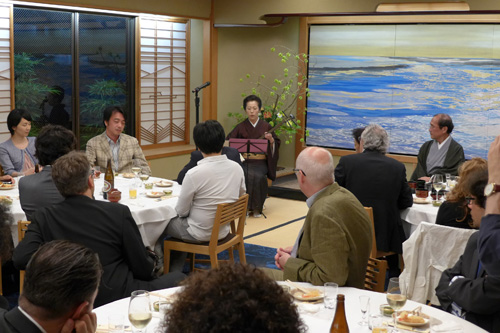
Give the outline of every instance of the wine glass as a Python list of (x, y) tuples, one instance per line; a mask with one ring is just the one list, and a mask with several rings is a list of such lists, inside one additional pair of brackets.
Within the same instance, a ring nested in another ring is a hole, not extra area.
[(405, 305), (407, 298), (401, 291), (400, 286), (400, 282), (398, 277), (390, 278), (387, 290), (387, 294), (386, 296), (388, 303), (394, 311), (393, 317), (394, 321), (394, 328), (391, 332), (399, 332), (396, 325), (397, 323), (397, 311)]
[(359, 325), (364, 326), (368, 326), (368, 322), (366, 319), (366, 314), (369, 308), (370, 304), (370, 297), (368, 296), (362, 295), (364, 296), (359, 296), (360, 304), (360, 309), (362, 313), (362, 321), (358, 323)]
[(443, 190), (446, 186), (444, 178), (442, 174), (435, 174), (433, 180), (433, 186), (436, 191), (436, 201), (441, 201), (441, 199), (439, 197), (439, 191)]
[(133, 160), (133, 165), (132, 169), (131, 169), (133, 173), (134, 173), (136, 178), (138, 178), (138, 176), (142, 169), (141, 170), (140, 164), (138, 160)]
[(431, 194), (432, 192), (433, 183), (434, 179), (434, 175), (433, 174), (430, 178), (429, 183), (428, 181), (425, 185), (425, 187), (428, 191), (427, 201), (430, 203), (432, 202)]
[(152, 318), (152, 314), (149, 293), (150, 292), (143, 290), (132, 291), (131, 295), (128, 312), (129, 321), (139, 332), (143, 332), (143, 329), (147, 327)]

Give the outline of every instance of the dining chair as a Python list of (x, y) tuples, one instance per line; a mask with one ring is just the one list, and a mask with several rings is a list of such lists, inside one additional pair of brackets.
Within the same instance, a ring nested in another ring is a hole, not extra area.
[(385, 287), (386, 273), (388, 268), (388, 264), (386, 260), (381, 260), (370, 257), (368, 260), (366, 273), (365, 276), (365, 289), (378, 292), (384, 292)]
[[(18, 240), (20, 243), (23, 239), (28, 228), (28, 225), (32, 222), (28, 221), (24, 221), (20, 220), (18, 222)], [(23, 290), (24, 280), (25, 270), (20, 270), (20, 294), (21, 294)]]
[(372, 229), (372, 247), (370, 257), (373, 258), (377, 258), (377, 249), (375, 233), (374, 221), (373, 212), (373, 208), (371, 207), (364, 207), (364, 208), (368, 215), (371, 221)]
[[(244, 194), (235, 203), (226, 203), (218, 205), (210, 240), (211, 241), (199, 244), (187, 243), (179, 239), (171, 238), (164, 241), (164, 274), (169, 273), (170, 259), (170, 251), (174, 250), (178, 251), (187, 252), (192, 254), (191, 264), (191, 268), (194, 269), (194, 254), (201, 254), (210, 256), (210, 263), (212, 268), (218, 267), (218, 261), (217, 254), (229, 248), (229, 255), (230, 261), (234, 262), (234, 256), (233, 252), (235, 248), (238, 250), (240, 262), (246, 264), (246, 260), (243, 237), (248, 200), (248, 194)], [(224, 239), (218, 240), (220, 227), (229, 223), (231, 227), (230, 233)], [(237, 225), (235, 224), (235, 220), (238, 220)]]

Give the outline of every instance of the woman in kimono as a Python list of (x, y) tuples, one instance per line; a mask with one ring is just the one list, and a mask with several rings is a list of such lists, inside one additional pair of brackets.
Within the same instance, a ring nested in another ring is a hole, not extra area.
[(243, 101), (243, 106), (247, 114), (248, 118), (239, 124), (229, 133), (228, 138), (257, 139), (263, 137), (268, 140), (267, 151), (262, 153), (246, 153), (242, 154), (244, 158), (243, 167), (245, 175), (247, 192), (249, 195), (248, 212), (253, 212), (253, 217), (260, 217), (262, 213), (262, 209), (267, 195), (268, 186), (267, 179), (276, 180), (276, 169), (279, 152), (280, 141), (274, 133), (268, 133), (271, 129), (270, 124), (259, 118), (262, 105), (261, 99), (254, 95), (249, 95)]

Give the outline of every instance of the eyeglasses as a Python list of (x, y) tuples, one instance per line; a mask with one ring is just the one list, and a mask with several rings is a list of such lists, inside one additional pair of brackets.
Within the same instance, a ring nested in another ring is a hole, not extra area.
[(302, 176), (306, 176), (305, 172), (301, 169), (293, 169), (294, 172), (300, 172), (304, 175)]
[(95, 174), (95, 171), (92, 167), (91, 169), (89, 177), (91, 175), (93, 178)]
[(475, 203), (473, 202), (477, 199), (473, 197), (467, 197), (465, 198), (467, 205), (470, 205)]

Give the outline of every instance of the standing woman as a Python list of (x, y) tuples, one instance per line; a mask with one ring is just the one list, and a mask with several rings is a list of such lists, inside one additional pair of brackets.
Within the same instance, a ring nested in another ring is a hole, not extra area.
[(10, 175), (13, 177), (32, 174), (34, 173), (35, 166), (38, 162), (35, 156), (35, 137), (28, 137), (31, 127), (31, 116), (28, 111), (21, 109), (14, 109), (9, 114), (7, 118), (7, 125), (11, 135), (10, 139), (0, 144), (0, 163), (4, 170), (5, 174)]
[(242, 154), (245, 159), (243, 165), (246, 181), (247, 192), (249, 195), (248, 212), (253, 212), (253, 217), (260, 217), (262, 213), (262, 209), (267, 195), (268, 186), (267, 179), (276, 180), (276, 168), (279, 155), (279, 151), (280, 141), (274, 133), (267, 133), (271, 130), (271, 126), (263, 120), (259, 119), (262, 103), (260, 98), (254, 95), (249, 95), (243, 101), (243, 105), (248, 118), (239, 124), (229, 133), (228, 138), (257, 139), (264, 135), (268, 142), (267, 152), (264, 154)]

